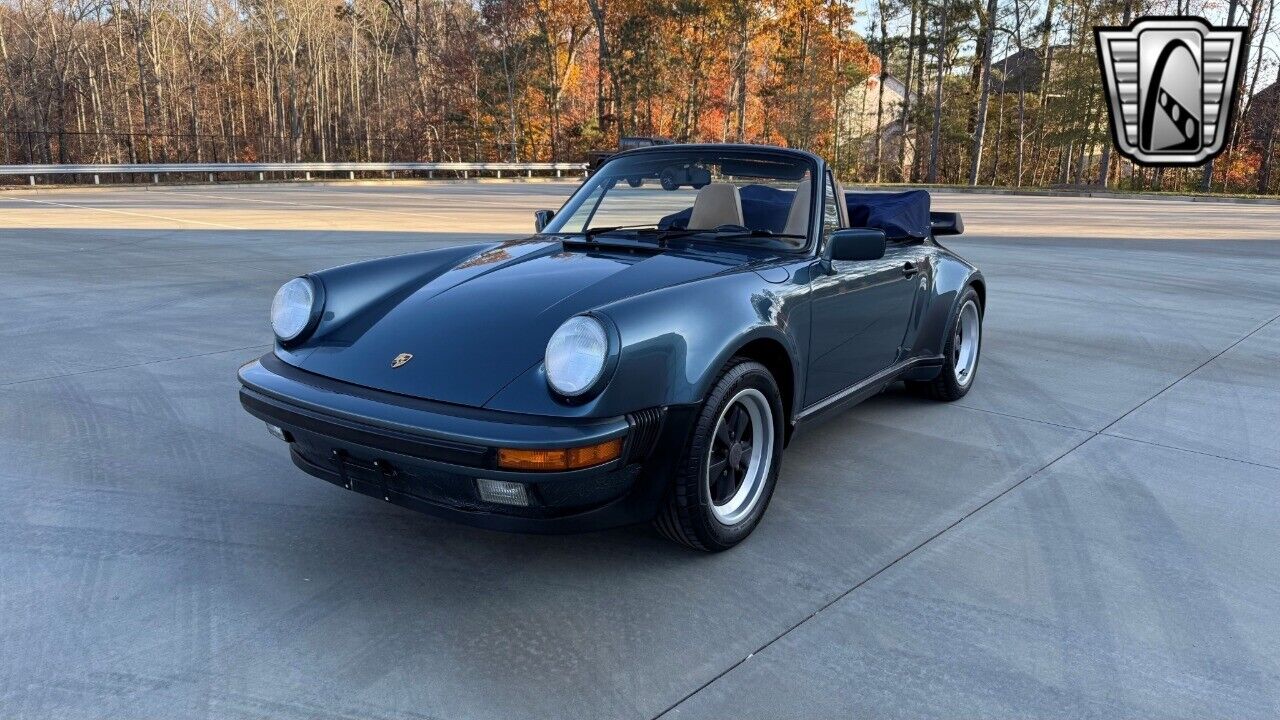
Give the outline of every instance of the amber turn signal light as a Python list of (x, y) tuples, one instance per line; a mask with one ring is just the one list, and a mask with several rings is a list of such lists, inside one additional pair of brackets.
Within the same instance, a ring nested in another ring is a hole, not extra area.
[(621, 455), (623, 444), (622, 438), (616, 438), (598, 444), (580, 447), (561, 449), (539, 449), (535, 450), (500, 448), (498, 452), (498, 464), (500, 468), (517, 470), (556, 471), (579, 469), (602, 464), (614, 460)]

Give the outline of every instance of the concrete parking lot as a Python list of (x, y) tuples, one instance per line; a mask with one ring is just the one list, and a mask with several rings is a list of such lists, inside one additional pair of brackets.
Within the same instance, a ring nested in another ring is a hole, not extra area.
[(268, 304), (277, 285), (296, 274), (354, 260), (527, 233), (534, 208), (557, 207), (573, 186), (554, 183), (115, 188), (0, 192), (0, 718), (701, 718), (998, 717), (1271, 718), (1280, 713), (1280, 206), (938, 194), (934, 207), (963, 211), (969, 234), (946, 243), (984, 268), (990, 287), (983, 358), (975, 389), (959, 404), (935, 404), (894, 389), (798, 438), (786, 455), (774, 502), (758, 532), (737, 549), (714, 557), (685, 551), (640, 528), (566, 537), (512, 536), (456, 526), (345, 491), (296, 471), (283, 447), (237, 405), (235, 368), (269, 348)]

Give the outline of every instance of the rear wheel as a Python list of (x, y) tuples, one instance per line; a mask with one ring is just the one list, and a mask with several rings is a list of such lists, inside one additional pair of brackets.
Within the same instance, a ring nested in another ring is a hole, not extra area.
[(961, 296), (956, 314), (952, 319), (952, 331), (944, 347), (944, 364), (937, 378), (931, 381), (907, 383), (913, 388), (942, 401), (953, 401), (964, 397), (972, 386), (976, 376), (980, 355), (982, 332), (982, 309), (978, 295), (972, 287), (967, 287)]
[(654, 521), (659, 531), (670, 539), (701, 551), (723, 551), (737, 544), (754, 530), (770, 501), (780, 466), (784, 418), (780, 393), (773, 377), (761, 363), (737, 357), (725, 369), (700, 409), (665, 505)]

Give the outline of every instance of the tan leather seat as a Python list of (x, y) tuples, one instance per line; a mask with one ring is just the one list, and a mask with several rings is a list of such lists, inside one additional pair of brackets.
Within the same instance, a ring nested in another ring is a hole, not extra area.
[(687, 226), (690, 229), (713, 229), (722, 225), (730, 225), (745, 226), (739, 190), (735, 185), (728, 183), (711, 183), (700, 189), (695, 199), (691, 216)]
[(783, 233), (793, 235), (807, 235), (810, 227), (810, 208), (812, 185), (810, 178), (805, 178), (797, 186)]

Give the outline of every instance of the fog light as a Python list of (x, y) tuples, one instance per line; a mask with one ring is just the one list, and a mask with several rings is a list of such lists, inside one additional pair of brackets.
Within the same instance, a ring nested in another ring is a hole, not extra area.
[(533, 450), (500, 448), (498, 452), (498, 466), (506, 469), (553, 471), (570, 470), (600, 465), (618, 458), (622, 454), (623, 438), (616, 438), (594, 445), (563, 449), (543, 449)]
[(523, 484), (515, 482), (478, 478), (476, 481), (479, 494), (482, 500), (489, 503), (520, 506), (529, 506), (529, 500), (526, 488)]
[(281, 428), (267, 422), (267, 431), (273, 436), (287, 443), (293, 442), (293, 438), (288, 432)]

